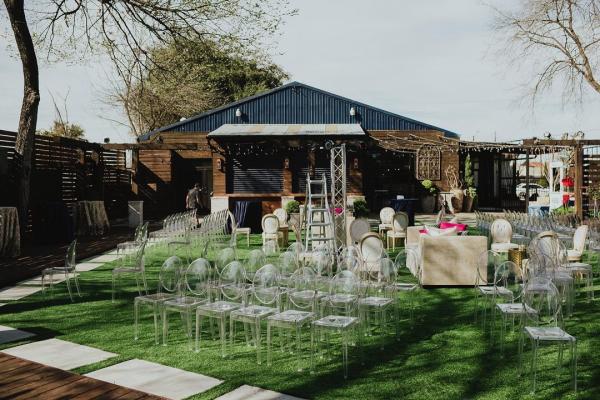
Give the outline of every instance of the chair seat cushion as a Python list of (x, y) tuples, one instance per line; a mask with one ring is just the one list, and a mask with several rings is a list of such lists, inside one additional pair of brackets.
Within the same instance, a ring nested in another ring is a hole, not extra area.
[(511, 249), (515, 249), (519, 247), (519, 245), (518, 244), (510, 243), (493, 243), (491, 246), (491, 250), (498, 252), (506, 252)]
[(579, 251), (572, 249), (568, 249), (567, 252), (568, 259), (571, 260), (575, 261), (581, 259), (582, 255), (583, 254)]
[(398, 231), (388, 230), (387, 235), (391, 238), (405, 238), (406, 236), (406, 232), (402, 231)]

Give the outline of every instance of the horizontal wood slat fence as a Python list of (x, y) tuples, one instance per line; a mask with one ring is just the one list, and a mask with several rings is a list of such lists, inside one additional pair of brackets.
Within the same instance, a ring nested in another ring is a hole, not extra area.
[[(124, 150), (113, 149), (109, 150), (103, 148), (100, 144), (60, 137), (52, 137), (36, 135), (34, 144), (32, 161), (30, 207), (26, 233), (36, 240), (43, 242), (68, 240), (73, 236), (72, 215), (73, 204), (82, 200), (104, 200), (108, 218), (126, 217), (127, 213), (127, 201), (133, 198), (131, 187), (132, 174), (126, 167), (126, 158)], [(0, 206), (16, 206), (16, 178), (20, 167), (20, 159), (15, 154), (16, 133), (0, 130)]]

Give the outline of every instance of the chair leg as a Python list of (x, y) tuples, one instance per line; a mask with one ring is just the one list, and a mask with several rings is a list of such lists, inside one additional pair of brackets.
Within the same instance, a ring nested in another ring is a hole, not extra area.
[(78, 275), (76, 271), (74, 269), (73, 275), (74, 273), (74, 279), (77, 292), (79, 297), (81, 297), (80, 285), (79, 284)]
[(139, 301), (135, 300), (134, 303), (134, 340), (138, 340), (138, 327)]
[(115, 278), (115, 274), (113, 271), (112, 276), (112, 302), (116, 301), (115, 300), (115, 282), (116, 276)]
[(73, 297), (71, 289), (69, 273), (67, 272), (65, 272), (65, 278), (68, 291), (71, 302), (74, 302)]

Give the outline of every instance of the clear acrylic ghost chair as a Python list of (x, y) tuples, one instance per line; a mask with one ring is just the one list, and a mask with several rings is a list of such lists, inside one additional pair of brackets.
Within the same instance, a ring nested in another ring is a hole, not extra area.
[(236, 260), (236, 250), (232, 247), (227, 246), (216, 249), (215, 248), (216, 252), (214, 258), (214, 265), (218, 272), (222, 271), (229, 263)]
[(501, 318), (500, 345), (501, 354), (503, 355), (507, 321), (511, 319), (512, 327), (514, 330), (515, 320), (517, 320), (520, 329), (526, 314), (530, 314), (531, 317), (535, 317), (538, 312), (526, 304), (522, 301), (524, 290), (517, 285), (517, 273), (518, 268), (514, 262), (510, 261), (505, 261), (498, 267), (495, 280), (502, 281), (505, 274), (508, 274), (506, 285), (515, 294), (510, 302), (501, 302), (493, 301), (494, 307), (494, 316), (492, 322), (492, 333), (495, 329), (495, 321), (496, 323), (495, 313), (500, 313)]
[(222, 357), (226, 357), (226, 324), (231, 312), (243, 306), (245, 301), (247, 287), (245, 272), (242, 263), (238, 261), (233, 261), (228, 264), (220, 271), (218, 285), (218, 299), (205, 304), (199, 305), (196, 310), (196, 343), (195, 348), (197, 353), (199, 350), (201, 329), (203, 318), (217, 319), (219, 327)]
[(231, 312), (230, 319), (230, 334), (231, 344), (233, 345), (235, 338), (235, 332), (236, 322), (240, 322), (244, 324), (245, 332), (249, 326), (257, 354), (257, 363), (260, 365), (262, 361), (261, 353), (262, 334), (261, 323), (268, 317), (279, 311), (279, 296), (278, 271), (276, 266), (272, 264), (267, 264), (259, 269), (255, 275), (251, 291), (248, 297), (248, 305), (237, 309)]
[(42, 270), (42, 289), (45, 294), (46, 286), (46, 281), (48, 278), (48, 285), (50, 286), (50, 290), (53, 291), (54, 275), (63, 275), (66, 283), (70, 299), (74, 302), (73, 298), (70, 279), (73, 278), (78, 296), (81, 297), (80, 286), (79, 287), (78, 275), (76, 271), (76, 254), (77, 240), (73, 240), (67, 248), (67, 252), (65, 258), (65, 263), (63, 267), (56, 267), (46, 268)]
[(317, 276), (329, 276), (331, 273), (333, 265), (333, 257), (329, 252), (324, 249), (318, 249), (320, 250), (315, 250), (310, 253), (307, 265), (314, 270)]
[[(379, 262), (378, 270), (370, 270), (366, 296), (358, 300), (358, 304), (359, 316), (364, 329), (365, 334), (371, 335), (370, 323), (373, 318), (376, 325), (379, 325), (380, 333), (384, 337), (387, 321), (387, 314), (391, 311), (395, 311), (394, 319), (396, 323), (396, 333), (399, 331), (397, 308), (395, 302), (395, 294), (390, 285), (396, 280), (396, 267), (393, 261), (387, 258), (382, 258)], [(384, 341), (380, 340), (382, 350)]]
[(297, 254), (288, 250), (280, 254), (277, 263), (279, 268), (280, 274), (280, 284), (283, 286), (288, 286), (289, 282), (289, 279), (299, 267), (299, 260)]
[(148, 295), (148, 291), (145, 273), (145, 260), (144, 260), (146, 241), (144, 241), (136, 250), (134, 255), (131, 259), (131, 263), (126, 263), (125, 259), (121, 259), (121, 265), (112, 269), (112, 300), (114, 303), (116, 291), (116, 279), (123, 274), (128, 275), (134, 275), (139, 295), (142, 296), (142, 288), (140, 285), (140, 278), (143, 285), (143, 292)]
[(140, 296), (135, 297), (134, 304), (134, 339), (138, 340), (138, 327), (139, 313), (141, 305), (151, 306), (153, 311), (154, 325), (155, 343), (159, 345), (159, 330), (158, 319), (163, 315), (161, 310), (163, 302), (174, 297), (178, 288), (179, 288), (182, 268), (182, 262), (179, 257), (173, 256), (167, 259), (162, 265), (159, 272), (159, 280), (157, 292), (153, 294)]
[[(311, 323), (315, 317), (316, 307), (318, 299), (318, 294), (316, 290), (316, 275), (312, 268), (304, 267), (295, 271), (290, 280), (290, 289), (288, 293), (284, 311), (267, 317), (267, 364), (271, 366), (271, 356), (272, 336), (273, 328), (277, 328), (284, 331), (290, 331), (296, 335), (296, 345), (295, 350), (298, 362), (298, 372), (302, 371), (301, 357), (302, 345), (302, 329), (308, 327), (309, 329)], [(282, 340), (282, 350), (284, 348)]]
[(563, 345), (567, 343), (570, 347), (571, 357), (571, 378), (574, 390), (577, 391), (577, 341), (575, 337), (569, 334), (559, 326), (562, 320), (561, 313), (561, 303), (558, 291), (552, 282), (548, 280), (547, 284), (550, 290), (540, 293), (534, 291), (530, 291), (525, 287), (523, 295), (523, 301), (525, 305), (534, 309), (538, 312), (531, 319), (531, 314), (525, 314), (524, 326), (521, 332), (519, 343), (519, 370), (522, 374), (523, 368), (523, 351), (525, 338), (529, 339), (532, 346), (531, 371), (532, 379), (532, 392), (536, 391), (537, 366), (538, 350), (541, 343), (546, 342), (552, 344), (558, 344), (559, 348), (558, 361), (558, 367), (561, 368), (563, 357)]
[[(408, 302), (409, 316), (411, 323), (411, 327), (414, 316), (415, 302), (415, 298), (419, 288), (420, 288), (420, 265), (418, 251), (414, 249), (402, 249), (397, 255), (394, 261), (396, 269), (396, 280), (390, 283), (390, 288), (396, 293), (408, 293)], [(415, 279), (408, 279), (401, 277), (405, 270), (409, 272), (413, 275)]]
[[(493, 284), (494, 274), (499, 264), (499, 254), (491, 250), (480, 253), (473, 261), (472, 260), (475, 278), (475, 307), (474, 314), (475, 320), (477, 322), (478, 314), (481, 310), (483, 318), (483, 326), (485, 327), (488, 308), (492, 305), (491, 300), (494, 294)], [(480, 302), (483, 298), (483, 306), (480, 310)], [(491, 282), (493, 286), (489, 286)]]
[[(330, 283), (329, 294), (321, 299), (322, 304), (324, 302), (324, 308), (327, 312), (324, 317), (317, 320), (312, 323), (313, 331), (311, 338), (311, 343), (313, 358), (315, 352), (320, 352), (321, 333), (339, 333), (341, 336), (342, 354), (342, 359), (344, 378), (347, 379), (348, 373), (348, 346), (350, 342), (350, 335), (355, 334), (358, 338), (358, 343), (360, 347), (359, 320), (357, 317), (357, 308), (360, 289), (360, 284), (359, 280), (355, 274), (349, 271), (341, 271), (332, 278)], [(329, 339), (329, 334), (325, 336)]]
[(244, 262), (244, 266), (246, 273), (246, 277), (251, 281), (253, 281), (254, 274), (263, 266), (267, 264), (265, 254), (262, 250), (258, 249), (254, 249), (249, 252), (248, 257)]
[(188, 266), (182, 279), (180, 279), (178, 294), (173, 298), (164, 301), (162, 309), (163, 335), (163, 345), (167, 345), (168, 327), (168, 315), (170, 311), (179, 312), (184, 325), (190, 348), (192, 344), (193, 331), (192, 320), (197, 307), (208, 302), (209, 298), (209, 282), (211, 274), (211, 269), (210, 262), (204, 258), (200, 258), (195, 260)]

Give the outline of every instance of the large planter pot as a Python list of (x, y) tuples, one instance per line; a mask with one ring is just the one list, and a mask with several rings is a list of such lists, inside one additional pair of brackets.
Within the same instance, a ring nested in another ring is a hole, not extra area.
[(452, 189), (451, 192), (453, 193), (452, 200), (452, 207), (455, 212), (458, 212), (463, 209), (463, 207), (464, 193), (462, 189)]
[(474, 198), (473, 198), (469, 196), (464, 196), (463, 201), (463, 211), (466, 212), (471, 212), (473, 207)]
[(432, 213), (435, 211), (436, 201), (436, 197), (434, 196), (429, 196), (429, 195), (421, 198), (421, 206), (423, 213)]

